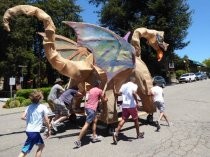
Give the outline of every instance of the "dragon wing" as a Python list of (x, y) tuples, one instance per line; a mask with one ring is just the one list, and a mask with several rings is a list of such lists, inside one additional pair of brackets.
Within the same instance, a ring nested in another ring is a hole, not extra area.
[[(65, 59), (75, 60), (76, 58), (75, 56), (77, 55), (76, 52), (78, 50), (77, 45), (77, 43), (72, 40), (69, 39), (63, 36), (59, 35), (56, 34), (55, 37), (55, 46), (56, 50), (60, 53), (62, 57), (67, 58)], [(38, 34), (42, 36), (44, 38), (46, 37), (45, 33), (39, 32)]]
[(78, 22), (74, 22), (64, 21), (63, 23), (67, 24), (69, 26), (74, 29), (77, 35), (77, 44), (84, 47), (88, 48), (93, 54), (95, 60), (95, 64), (106, 72), (108, 80), (109, 81), (118, 73), (129, 68), (134, 68), (135, 64), (135, 59), (134, 55), (135, 51), (132, 45), (130, 44), (124, 39), (113, 32), (105, 28), (98, 26), (90, 24)]

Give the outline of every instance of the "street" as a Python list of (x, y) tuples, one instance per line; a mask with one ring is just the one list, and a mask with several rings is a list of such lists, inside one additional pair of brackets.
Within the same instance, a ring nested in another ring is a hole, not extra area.
[[(172, 123), (172, 126), (168, 127), (165, 121), (160, 121), (161, 127), (160, 132), (156, 132), (156, 127), (144, 123), (146, 119), (146, 115), (141, 116), (140, 130), (145, 132), (145, 137), (142, 139), (136, 139), (136, 134), (133, 122), (130, 121), (125, 123), (119, 136), (119, 141), (117, 145), (112, 144), (113, 141), (112, 136), (107, 136), (100, 128), (99, 131), (103, 137), (101, 142), (93, 143), (91, 142), (90, 137), (91, 132), (89, 132), (82, 142), (82, 147), (78, 149), (75, 149), (74, 142), (76, 140), (82, 126), (72, 124), (65, 132), (57, 134), (49, 139), (45, 140), (46, 145), (42, 155), (45, 157), (84, 157), (88, 156), (95, 157), (172, 157), (210, 157), (210, 79), (206, 80), (189, 83), (183, 83), (164, 87), (164, 95), (166, 107), (166, 113)], [(25, 122), (20, 119), (21, 113), (25, 108), (13, 109), (4, 109), (0, 108), (0, 157), (12, 157), (18, 155), (25, 141), (26, 137), (24, 130), (25, 128)], [(34, 156), (37, 147), (35, 145), (31, 153), (27, 156), (31, 157)], [(154, 113), (154, 119), (157, 119), (159, 113)]]

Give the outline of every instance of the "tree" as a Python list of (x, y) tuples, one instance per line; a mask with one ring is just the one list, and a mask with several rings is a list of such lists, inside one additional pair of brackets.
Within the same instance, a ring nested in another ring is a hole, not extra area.
[[(16, 18), (11, 21), (11, 31), (12, 32), (8, 33), (3, 29), (2, 21), (1, 20), (0, 29), (1, 36), (0, 43), (0, 52), (1, 56), (0, 63), (0, 67), (1, 71), (0, 76), (3, 76), (5, 81), (4, 87), (8, 90), (8, 82), (9, 77), (16, 76), (20, 79), (22, 69), (19, 68), (18, 65), (28, 65), (28, 62), (32, 62), (31, 63), (35, 62), (35, 58), (32, 51), (31, 46), (33, 43), (33, 39), (31, 35), (35, 32), (34, 31), (33, 27), (31, 27), (32, 20), (31, 19), (24, 16), (20, 16), (17, 20)], [(16, 0), (12, 1), (0, 1), (0, 18), (3, 19), (2, 17), (7, 9), (13, 6), (20, 4), (26, 4), (26, 0)], [(24, 69), (24, 73), (25, 71), (27, 69)]]
[[(45, 11), (46, 13), (50, 15), (56, 27), (56, 34), (59, 34), (67, 37), (72, 39), (76, 39), (75, 38), (73, 31), (68, 31), (71, 29), (62, 23), (62, 21), (82, 21), (82, 20), (79, 14), (81, 12), (81, 8), (79, 6), (75, 5), (75, 0), (59, 0), (61, 1), (55, 0), (33, 0), (32, 5), (36, 6), (41, 9)], [(35, 45), (34, 49), (36, 53), (39, 57), (39, 61), (41, 60), (45, 63), (46, 67), (46, 72), (49, 83), (52, 84), (54, 81), (56, 77), (61, 77), (58, 75), (60, 75), (57, 71), (53, 69), (44, 56), (46, 56), (45, 55), (42, 44), (42, 39), (38, 34), (35, 38)], [(42, 32), (44, 31), (42, 22), (38, 22), (36, 25), (36, 32)]]
[(157, 65), (161, 68), (166, 67), (164, 68), (167, 72), (168, 63), (175, 58), (174, 51), (178, 49), (182, 49), (190, 43), (183, 41), (187, 35), (187, 30), (191, 24), (191, 17), (192, 11), (190, 11), (189, 6), (185, 0), (173, 0), (169, 1), (165, 0), (134, 0), (130, 1), (126, 0), (89, 0), (90, 3), (97, 6), (101, 5), (103, 9), (99, 13), (102, 26), (108, 27), (117, 33), (122, 36), (128, 31), (133, 30), (140, 27), (146, 27), (152, 29), (161, 30), (165, 32), (165, 41), (170, 44), (168, 50), (165, 54), (162, 62), (160, 63), (156, 62), (155, 53), (153, 49), (148, 46), (144, 40), (142, 43), (142, 58), (146, 63), (150, 69), (151, 73), (156, 73)]
[[(0, 32), (1, 36), (0, 41), (0, 76), (3, 76), (5, 79), (5, 83), (8, 83), (8, 79), (12, 76), (16, 76), (20, 77), (22, 71), (24, 74), (25, 80), (36, 78), (40, 78), (37, 83), (41, 84), (40, 80), (43, 80), (46, 75), (44, 74), (48, 74), (47, 76), (52, 84), (53, 80), (54, 82), (55, 75), (59, 75), (51, 67), (46, 60), (45, 55), (42, 44), (42, 38), (36, 32), (44, 32), (43, 24), (35, 18), (29, 17), (22, 15), (17, 17), (19, 18), (14, 18), (10, 21), (11, 25), (11, 30), (10, 34), (3, 29), (2, 20), (0, 26)], [(81, 12), (81, 8), (75, 4), (75, 0), (27, 0), (18, 0), (8, 1), (4, 0), (0, 2), (0, 17), (1, 19), (7, 9), (16, 5), (30, 4), (31, 5), (36, 6), (42, 9), (51, 16), (57, 28), (57, 34), (61, 34), (68, 37), (73, 37), (72, 32), (64, 25), (60, 23), (63, 21), (81, 21), (79, 14)], [(24, 65), (28, 67), (22, 70), (22, 69), (17, 65)], [(5, 90), (8, 90), (8, 84), (4, 84)]]
[(202, 63), (206, 65), (206, 72), (207, 70), (210, 75), (210, 58), (206, 59), (202, 62)]
[(201, 63), (205, 64), (209, 69), (210, 67), (210, 58), (206, 59)]

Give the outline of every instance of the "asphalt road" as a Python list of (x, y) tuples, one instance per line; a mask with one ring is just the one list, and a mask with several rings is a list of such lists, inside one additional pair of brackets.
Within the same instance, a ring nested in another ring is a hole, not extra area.
[[(166, 112), (173, 125), (170, 127), (166, 126), (166, 121), (161, 121), (161, 127), (160, 132), (155, 132), (156, 128), (153, 126), (145, 123), (146, 115), (141, 117), (141, 125), (140, 129), (145, 132), (145, 139), (135, 139), (136, 135), (135, 130), (133, 126), (133, 122), (127, 122), (124, 126), (120, 135), (119, 136), (120, 140), (117, 145), (112, 145), (112, 137), (105, 134), (103, 129), (98, 129), (99, 132), (103, 137), (101, 142), (93, 143), (91, 142), (90, 137), (91, 132), (88, 132), (87, 136), (83, 139), (83, 146), (78, 149), (74, 149), (74, 142), (77, 138), (82, 124), (75, 125), (70, 124), (69, 129), (64, 132), (51, 137), (50, 139), (45, 140), (46, 146), (43, 152), (44, 157), (85, 157), (89, 156), (94, 157), (149, 157), (210, 157), (210, 79), (206, 80), (189, 83), (178, 84), (164, 88), (166, 107)], [(13, 109), (9, 110), (5, 109), (0, 109), (0, 157), (12, 157), (18, 155), (26, 138), (24, 131), (25, 127), (25, 122), (20, 120), (21, 111), (25, 108), (20, 108), (18, 109)], [(36, 146), (28, 156), (34, 156), (36, 150)], [(156, 119), (159, 113), (155, 113), (154, 118)]]

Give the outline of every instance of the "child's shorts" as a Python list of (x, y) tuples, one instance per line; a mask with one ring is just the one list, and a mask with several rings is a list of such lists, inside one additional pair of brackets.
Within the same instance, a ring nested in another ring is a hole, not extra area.
[(86, 122), (88, 123), (92, 123), (96, 116), (96, 111), (92, 110), (93, 109), (86, 108), (85, 111), (87, 115), (86, 118)]
[(22, 152), (25, 153), (29, 153), (35, 144), (37, 145), (44, 144), (43, 140), (39, 132), (26, 132), (27, 138), (27, 139), (23, 147), (22, 148)]
[(70, 115), (69, 110), (68, 110), (66, 105), (61, 101), (58, 99), (56, 99), (55, 109), (54, 113), (56, 114), (54, 115), (65, 116), (69, 116)]
[(156, 107), (157, 107), (160, 112), (164, 112), (165, 110), (165, 106), (164, 102), (161, 102), (158, 101), (154, 102), (154, 103)]
[(134, 120), (138, 119), (138, 113), (137, 108), (123, 108), (122, 111), (122, 119), (127, 120), (131, 114), (132, 119)]

